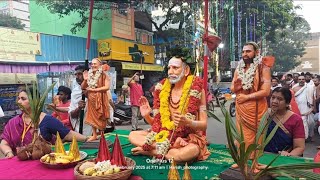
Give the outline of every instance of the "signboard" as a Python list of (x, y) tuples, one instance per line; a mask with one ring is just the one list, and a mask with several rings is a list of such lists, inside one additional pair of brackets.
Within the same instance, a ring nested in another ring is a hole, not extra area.
[(141, 70), (141, 68), (142, 68), (142, 71), (163, 71), (163, 67), (158, 65), (152, 65), (146, 64), (142, 64), (142, 67), (141, 66), (141, 64), (131, 63), (122, 63), (122, 69), (133, 70)]
[(0, 73), (0, 78), (1, 76), (0, 80), (0, 84), (15, 84), (16, 82), (15, 74), (13, 73)]
[(40, 42), (40, 35), (39, 33), (35, 33), (24, 31), (5, 28), (0, 28), (0, 59), (18, 61), (35, 61), (35, 55), (39, 55), (41, 51), (39, 50), (41, 49)]
[(23, 84), (30, 83), (37, 80), (36, 74), (32, 74), (12, 73), (0, 73), (0, 84)]
[[(103, 60), (113, 60), (137, 62), (140, 63), (141, 60), (144, 63), (149, 63), (154, 64), (154, 47), (155, 46), (138, 44), (131, 41), (127, 41), (119, 39), (113, 38), (109, 38), (111, 39), (99, 40), (98, 41), (99, 58)], [(109, 47), (111, 51), (109, 55), (103, 56), (108, 49)]]
[(16, 76), (16, 83), (19, 84), (32, 83), (32, 81), (37, 81), (37, 77), (36, 74), (27, 74), (17, 73)]
[(14, 111), (18, 109), (19, 109), (16, 103), (16, 99), (18, 95), (19, 91), (21, 87), (25, 87), (25, 85), (20, 85), (13, 84), (9, 85), (0, 85), (0, 104), (4, 112), (5, 111)]

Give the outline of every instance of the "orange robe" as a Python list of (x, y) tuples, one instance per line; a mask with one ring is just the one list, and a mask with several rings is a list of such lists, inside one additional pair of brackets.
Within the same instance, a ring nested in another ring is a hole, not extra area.
[[(100, 130), (104, 130), (106, 128), (108, 117), (109, 119), (109, 105), (108, 100), (107, 91), (103, 92), (88, 92), (87, 95), (88, 100), (87, 101), (87, 107), (86, 105), (87, 110), (85, 118), (85, 123), (90, 125), (91, 126)], [(98, 83), (97, 89), (98, 88), (105, 86), (105, 80), (107, 77), (105, 73), (102, 73), (97, 83)], [(87, 89), (88, 85), (86, 81), (82, 87), (82, 89)]]
[(292, 96), (290, 104), (291, 108), (291, 112), (292, 111), (298, 115), (301, 116), (301, 114), (296, 101), (295, 100), (295, 95), (293, 94), (295, 94), (293, 90), (291, 89), (290, 89)]
[[(270, 72), (270, 67), (273, 63), (266, 62), (262, 61), (258, 66), (255, 73), (253, 83), (253, 87), (248, 90), (244, 90), (240, 84), (233, 83), (238, 79), (238, 74), (236, 72), (233, 80), (231, 89), (235, 89), (239, 88), (241, 89), (234, 93), (238, 94), (243, 94), (248, 95), (256, 92), (260, 90), (262, 85), (266, 83), (265, 89), (266, 91), (266, 97), (260, 97), (256, 99), (251, 99), (245, 102), (240, 104), (236, 101), (236, 122), (238, 130), (240, 131), (240, 123), (242, 126), (246, 148), (251, 144), (254, 144), (256, 135), (256, 132), (263, 115), (267, 112), (268, 108), (267, 97), (270, 93), (271, 81), (271, 76), (266, 76), (265, 74), (266, 70)], [(259, 71), (260, 68), (260, 73)], [(259, 83), (260, 80), (260, 85)]]

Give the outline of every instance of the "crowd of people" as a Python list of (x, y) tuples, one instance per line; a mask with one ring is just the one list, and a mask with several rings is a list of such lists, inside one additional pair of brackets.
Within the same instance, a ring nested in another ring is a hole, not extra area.
[(272, 88), (277, 87), (281, 87), (289, 89), (292, 95), (292, 99), (290, 105), (291, 110), (297, 114), (302, 118), (303, 123), (302, 125), (305, 133), (303, 137), (308, 142), (313, 142), (315, 137), (315, 131), (316, 133), (319, 126), (319, 114), (320, 92), (320, 76), (316, 74), (312, 74), (308, 72), (304, 73), (294, 73), (290, 74), (290, 73), (284, 75), (280, 80), (276, 77), (271, 78), (273, 79)]
[[(274, 58), (260, 56), (259, 47), (255, 42), (248, 42), (243, 47), (242, 58), (234, 74), (231, 89), (236, 95), (236, 120), (237, 128), (243, 130), (244, 138), (247, 146), (254, 143), (257, 127), (265, 113), (269, 113), (271, 121), (267, 131), (268, 135), (278, 123), (279, 127), (270, 143), (266, 146), (265, 151), (280, 154), (286, 156), (302, 156), (305, 148), (305, 141), (313, 141), (315, 129), (318, 124), (319, 116), (320, 90), (320, 76), (304, 73), (287, 74), (280, 80), (276, 77), (271, 76), (271, 69), (274, 63)], [(168, 159), (174, 157), (176, 161), (182, 162), (208, 159), (210, 153), (206, 147), (207, 142), (206, 137), (203, 133), (207, 130), (207, 122), (206, 103), (202, 79), (192, 75), (191, 66), (184, 57), (173, 55), (168, 64), (168, 76), (153, 86), (154, 103), (152, 108), (144, 96), (141, 84), (139, 84), (139, 73), (135, 73), (126, 85), (130, 88), (130, 99), (132, 110), (132, 130), (129, 136), (129, 141), (136, 147), (131, 150), (133, 155), (151, 155), (159, 158), (164, 157)], [(44, 113), (40, 117), (40, 134), (48, 141), (52, 141), (57, 131), (65, 141), (70, 141), (74, 135), (79, 141), (92, 141), (98, 139), (98, 131), (104, 131), (113, 121), (114, 106), (110, 91), (110, 79), (106, 72), (108, 68), (96, 57), (92, 62), (90, 70), (86, 70), (84, 66), (80, 65), (75, 68), (76, 85), (72, 90), (64, 86), (59, 86), (56, 101), (46, 107), (54, 111), (50, 116)], [(17, 102), (24, 107), (20, 115), (10, 120), (1, 136), (0, 150), (7, 158), (16, 155), (16, 148), (31, 142), (33, 125), (29, 116), (30, 106), (26, 90), (21, 90)], [(151, 126), (151, 130), (143, 130), (138, 127), (138, 117), (140, 113)], [(83, 134), (80, 134), (80, 113), (84, 112)], [(251, 159), (255, 158), (251, 155)]]

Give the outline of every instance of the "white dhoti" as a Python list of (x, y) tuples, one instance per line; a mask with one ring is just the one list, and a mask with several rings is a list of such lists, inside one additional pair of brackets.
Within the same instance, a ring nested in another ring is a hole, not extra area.
[(314, 135), (314, 130), (315, 126), (314, 117), (312, 113), (313, 108), (308, 104), (312, 104), (312, 102), (308, 102), (308, 92), (307, 87), (305, 84), (300, 90), (295, 93), (295, 99), (298, 105), (299, 111), (300, 109), (302, 119), (303, 121), (305, 132), (305, 139), (307, 139), (309, 137), (313, 137)]
[[(71, 112), (78, 108), (78, 104), (82, 98), (82, 91), (80, 85), (76, 84), (72, 91), (71, 98), (71, 102), (69, 108), (69, 113), (70, 119), (72, 126), (74, 129), (74, 131), (79, 132), (80, 121), (80, 117), (74, 118), (71, 117)], [(83, 129), (82, 134), (86, 136), (91, 136), (92, 134), (92, 127), (89, 125), (85, 123), (85, 119), (84, 118), (83, 120)], [(85, 118), (86, 111), (86, 107), (84, 110), (84, 117)]]

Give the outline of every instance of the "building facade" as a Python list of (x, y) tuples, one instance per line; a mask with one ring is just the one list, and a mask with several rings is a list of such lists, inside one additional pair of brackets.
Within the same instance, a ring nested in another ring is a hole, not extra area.
[(21, 21), (25, 26), (24, 30), (29, 31), (30, 29), (30, 17), (29, 4), (29, 0), (3, 0), (1, 1), (0, 2), (0, 13), (8, 14), (15, 17)]
[(306, 54), (300, 59), (301, 63), (300, 65), (293, 70), (293, 72), (309, 72), (315, 74), (320, 74), (320, 32), (316, 32), (318, 33), (312, 33), (311, 36), (310, 40), (307, 41), (306, 50), (305, 49)]

